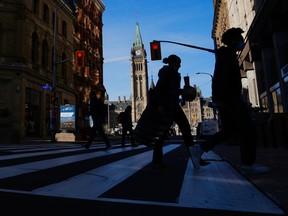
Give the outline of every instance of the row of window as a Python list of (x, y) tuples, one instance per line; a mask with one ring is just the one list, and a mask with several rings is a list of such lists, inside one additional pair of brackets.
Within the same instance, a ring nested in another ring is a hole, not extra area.
[[(54, 62), (54, 48), (50, 49), (49, 48), (48, 43), (46, 39), (43, 40), (42, 43), (39, 43), (39, 39), (37, 33), (34, 32), (32, 35), (32, 39), (31, 56), (31, 60), (33, 65), (40, 65), (43, 69), (47, 71), (51, 71), (53, 70)], [(64, 64), (57, 68), (60, 70), (58, 74), (61, 74), (64, 79), (67, 73), (67, 64), (62, 63)], [(66, 53), (62, 53), (61, 60), (65, 60), (68, 58), (67, 57)], [(51, 56), (50, 63), (50, 68), (49, 65), (49, 56)], [(40, 56), (40, 61), (39, 59)]]
[[(43, 21), (50, 25), (51, 22), (54, 30), (55, 27), (55, 13), (54, 11), (52, 16), (50, 16), (50, 10), (49, 6), (45, 3), (44, 2), (42, 10), (43, 9), (42, 17)], [(39, 8), (40, 8), (39, 4), (39, 0), (34, 0), (33, 9), (33, 13), (39, 16)], [(62, 30), (62, 36), (66, 38), (67, 38), (67, 24), (63, 19), (61, 28)], [(58, 21), (58, 17), (56, 17), (57, 19)], [(58, 23), (57, 21), (57, 25), (58, 27)]]

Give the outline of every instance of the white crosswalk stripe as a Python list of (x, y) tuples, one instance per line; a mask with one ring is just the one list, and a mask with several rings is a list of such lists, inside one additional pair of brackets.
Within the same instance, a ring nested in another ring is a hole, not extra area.
[[(30, 190), (12, 189), (1, 183), (7, 178), (19, 177), (19, 183), (23, 175), (28, 175), (34, 172), (43, 171), (73, 164), (79, 165), (83, 162), (108, 156), (112, 156), (143, 149), (144, 150), (144, 146), (120, 148), (120, 145), (113, 145), (113, 148), (107, 151), (102, 150), (104, 145), (92, 146), (91, 150), (87, 151), (79, 145), (73, 144), (51, 144), (15, 145), (11, 146), (7, 145), (1, 145), (0, 148), (0, 191), (20, 192), (24, 193), (57, 197), (65, 197), (92, 200), (99, 200), (129, 203), (139, 203), (143, 204), (197, 208), (215, 209), (248, 212), (255, 212), (277, 214), (284, 214), (283, 210), (275, 203), (241, 175), (228, 163), (212, 152), (204, 154), (204, 158), (216, 160), (208, 166), (203, 167), (198, 171), (193, 169), (191, 161), (188, 161), (184, 178), (180, 192), (179, 200), (175, 203), (156, 202), (145, 200), (118, 199), (114, 198), (101, 197), (101, 194), (109, 190), (131, 176), (151, 162), (152, 154), (152, 150), (140, 151), (130, 155), (96, 166), (89, 170), (74, 174), (70, 177), (57, 181), (57, 175), (55, 182)], [(179, 144), (169, 144), (164, 147), (164, 155), (179, 147)], [(32, 159), (36, 156), (40, 158)], [(22, 160), (14, 163), (13, 161)]]
[[(33, 193), (40, 194), (49, 195), (53, 195), (69, 197), (87, 199), (95, 199), (103, 193), (130, 176), (144, 166), (150, 163), (152, 155), (151, 151), (143, 153), (111, 163), (100, 167), (80, 175), (67, 180), (67, 181), (33, 191)], [(166, 152), (173, 149), (178, 146), (169, 146), (165, 148)], [(85, 185), (85, 188), (82, 186)]]

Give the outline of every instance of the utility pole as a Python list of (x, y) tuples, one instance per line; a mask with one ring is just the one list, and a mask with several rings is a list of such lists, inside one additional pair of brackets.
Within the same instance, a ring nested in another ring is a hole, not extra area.
[(54, 18), (54, 41), (53, 60), (53, 80), (52, 93), (54, 96), (55, 97), (54, 100), (51, 100), (50, 120), (50, 128), (51, 138), (51, 142), (55, 142), (56, 140), (57, 124), (57, 111), (58, 113), (57, 99), (58, 95), (57, 94), (57, 30), (58, 26), (57, 19), (58, 8), (56, 5), (55, 9)]
[(108, 113), (107, 120), (107, 129), (110, 133), (110, 115), (109, 100), (109, 96), (106, 91), (105, 94), (107, 102), (107, 109)]
[[(217, 118), (216, 119), (217, 112), (216, 108), (214, 104), (210, 102), (210, 104), (208, 106), (213, 109), (213, 119), (216, 120)], [(197, 75), (202, 74), (209, 75), (211, 78), (211, 82), (213, 78), (213, 75), (209, 73), (205, 72), (198, 72), (196, 73)], [(202, 109), (202, 104), (201, 107)]]
[[(55, 137), (57, 130), (58, 132), (59, 118), (59, 111), (60, 113), (59, 104), (59, 94), (57, 86), (58, 68), (58, 64), (65, 63), (71, 60), (74, 60), (74, 58), (71, 58), (63, 60), (58, 62), (58, 55), (57, 57), (58, 49), (57, 37), (58, 33), (58, 12), (60, 8), (61, 7), (62, 7), (64, 3), (60, 1), (56, 1), (55, 7), (54, 18), (53, 16), (54, 24), (54, 38), (53, 43), (54, 41), (53, 58), (53, 69), (51, 95), (51, 99), (50, 104), (51, 102), (50, 117), (50, 126), (51, 140), (52, 142), (56, 141)], [(65, 1), (66, 5), (67, 1)]]
[(53, 91), (56, 91), (57, 87), (57, 27), (58, 29), (57, 17), (58, 9), (56, 5), (54, 16), (54, 44), (53, 61)]

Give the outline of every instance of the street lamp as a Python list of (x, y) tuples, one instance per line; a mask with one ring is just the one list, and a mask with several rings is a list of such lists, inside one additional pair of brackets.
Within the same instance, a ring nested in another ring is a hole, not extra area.
[[(197, 75), (201, 74), (205, 74), (210, 76), (212, 81), (213, 78), (213, 75), (209, 73), (205, 72), (198, 72), (196, 73)], [(214, 105), (213, 107), (210, 107), (214, 110), (213, 111), (214, 120), (216, 120), (216, 109)], [(201, 108), (203, 108), (203, 105), (201, 105)]]
[(205, 74), (210, 76), (211, 78), (212, 79), (213, 79), (213, 75), (209, 73), (205, 72), (198, 72), (196, 73), (197, 75), (201, 74)]
[(108, 113), (107, 122), (107, 127), (109, 128), (107, 128), (110, 133), (110, 115), (109, 100), (109, 96), (107, 92), (105, 92), (105, 97), (107, 101), (107, 107), (108, 111), (107, 109)]

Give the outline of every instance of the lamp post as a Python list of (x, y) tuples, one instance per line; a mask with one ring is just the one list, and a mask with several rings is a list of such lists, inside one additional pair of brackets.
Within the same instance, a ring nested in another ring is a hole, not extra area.
[(197, 75), (201, 74), (205, 74), (210, 76), (211, 78), (212, 79), (213, 79), (213, 75), (209, 73), (205, 72), (198, 72), (196, 73)]
[[(205, 72), (198, 72), (195, 74), (199, 75), (200, 74), (209, 75), (211, 78), (211, 82), (213, 78), (213, 75), (209, 73)], [(214, 105), (213, 107), (210, 107), (214, 110), (213, 111), (214, 120), (216, 120), (216, 109)], [(203, 107), (202, 103), (201, 106), (201, 112), (203, 108)], [(202, 114), (203, 115), (204, 115), (203, 111)], [(203, 101), (203, 98), (202, 99)]]
[(107, 101), (107, 109), (108, 113), (107, 120), (107, 129), (110, 133), (110, 115), (109, 100), (109, 96), (107, 92), (105, 92), (105, 97)]
[(50, 128), (51, 138), (51, 142), (55, 142), (56, 141), (57, 123), (57, 117), (56, 117), (58, 109), (57, 98), (56, 94), (57, 88), (57, 26), (58, 28), (57, 21), (57, 16), (58, 8), (56, 5), (54, 16), (54, 41), (53, 60), (53, 76), (52, 93), (54, 96), (55, 97), (53, 101), (51, 101), (50, 120)]

